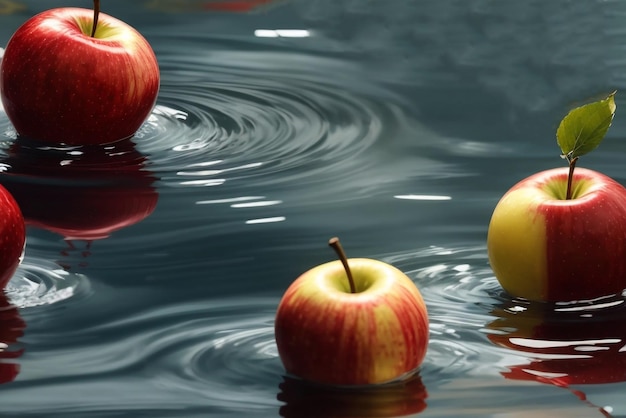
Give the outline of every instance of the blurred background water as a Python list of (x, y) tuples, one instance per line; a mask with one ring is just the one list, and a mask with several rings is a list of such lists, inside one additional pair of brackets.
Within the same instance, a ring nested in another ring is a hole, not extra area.
[[(626, 63), (626, 3), (618, 0), (568, 0), (504, 2), (493, 0), (384, 1), (222, 0), (108, 0), (102, 9), (136, 27), (152, 44), (162, 69), (162, 84), (156, 109), (134, 139), (108, 147), (42, 149), (18, 139), (4, 112), (0, 110), (0, 182), (15, 194), (29, 223), (25, 258), (0, 305), (0, 417), (395, 417), (579, 417), (626, 416), (624, 298), (546, 307), (511, 298), (501, 290), (487, 263), (485, 240), (490, 215), (501, 195), (517, 181), (537, 171), (563, 165), (555, 139), (557, 125), (570, 108), (617, 90), (617, 116), (602, 147), (578, 164), (604, 172), (625, 185), (626, 119), (621, 116)], [(382, 259), (405, 271), (422, 290), (431, 318), (431, 343), (420, 373), (406, 384), (353, 393), (310, 387), (286, 378), (273, 340), (273, 318), (282, 293), (299, 274), (334, 257), (325, 242), (337, 234), (349, 255)], [(50, 7), (91, 6), (91, 1), (0, 1), (0, 48), (25, 19)]]

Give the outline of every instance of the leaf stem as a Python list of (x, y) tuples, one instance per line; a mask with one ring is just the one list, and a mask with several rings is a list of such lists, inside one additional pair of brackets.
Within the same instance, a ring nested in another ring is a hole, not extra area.
[(568, 160), (569, 162), (569, 169), (567, 185), (566, 198), (566, 200), (570, 200), (572, 197), (572, 190), (573, 176), (576, 163), (579, 157), (575, 157), (570, 160)]
[(96, 32), (98, 21), (100, 9), (100, 0), (94, 0), (94, 7), (93, 24), (91, 33), (90, 37), (94, 37)]
[(334, 249), (343, 265), (348, 279), (351, 293), (356, 293), (356, 290), (352, 274), (348, 264), (348, 261), (345, 253), (337, 237), (334, 237), (329, 240), (329, 245)]

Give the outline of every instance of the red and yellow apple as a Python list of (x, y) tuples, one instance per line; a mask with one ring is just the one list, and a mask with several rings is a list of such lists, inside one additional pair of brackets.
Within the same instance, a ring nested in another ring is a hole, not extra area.
[(339, 260), (319, 265), (304, 273), (291, 284), (284, 294), (278, 307), (275, 323), (275, 336), (279, 355), (288, 374), (308, 381), (333, 385), (363, 385), (387, 382), (400, 378), (416, 370), (423, 361), (427, 349), (429, 334), (427, 309), (420, 293), (416, 286), (401, 270), (381, 261), (362, 258), (346, 259), (352, 273), (354, 288), (352, 293), (344, 266)]
[(568, 168), (558, 168), (537, 173), (517, 183), (499, 201), (492, 215), (488, 231), (487, 243), (489, 262), (500, 284), (511, 295), (537, 301), (559, 301), (588, 300), (603, 296), (621, 293), (626, 287), (626, 188), (606, 175), (585, 168), (576, 168), (572, 182), (572, 199), (565, 200), (568, 177)]
[(77, 8), (58, 8), (45, 11), (27, 20), (11, 37), (6, 47), (0, 69), (0, 94), (5, 111), (20, 136), (44, 142), (74, 144), (104, 144), (131, 137), (145, 121), (155, 104), (159, 88), (159, 68), (154, 52), (146, 39), (132, 27), (113, 17), (100, 13), (95, 36), (91, 36), (94, 14), (92, 10)]
[(6, 188), (0, 186), (0, 294), (7, 284), (16, 270), (20, 262), (24, 250), (25, 240), (25, 222), (22, 213), (18, 204), (14, 198)]

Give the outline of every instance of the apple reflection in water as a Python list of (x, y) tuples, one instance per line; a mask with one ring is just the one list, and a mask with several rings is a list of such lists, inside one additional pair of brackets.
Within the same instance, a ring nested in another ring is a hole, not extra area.
[(93, 241), (107, 238), (111, 233), (138, 223), (150, 215), (156, 207), (158, 194), (153, 184), (156, 179), (145, 167), (146, 157), (137, 151), (133, 142), (126, 140), (105, 146), (53, 148), (40, 146), (19, 138), (6, 150), (7, 156), (0, 161), (5, 172), (0, 175), (0, 183), (11, 192), (22, 210), (27, 225), (41, 228), (60, 234), (67, 242), (70, 250), (74, 248), (74, 241), (87, 241), (87, 250)]
[(153, 0), (146, 2), (146, 7), (150, 9), (167, 12), (185, 12), (199, 10), (233, 13), (249, 13), (254, 11), (265, 10), (271, 3), (275, 3), (279, 0), (188, 0)]
[(18, 311), (17, 307), (11, 305), (3, 291), (0, 291), (0, 384), (12, 382), (18, 375), (20, 367), (16, 361), (23, 353), (23, 349), (15, 350), (11, 350), (11, 345), (15, 344), (22, 335), (26, 326)]
[[(528, 355), (531, 360), (526, 364), (509, 365), (509, 371), (502, 373), (505, 378), (519, 380), (530, 380), (566, 388), (580, 384), (602, 384), (626, 381), (626, 305), (623, 298), (600, 300), (594, 305), (521, 303), (502, 306), (492, 312), (498, 318), (487, 326), (491, 331), (488, 337), (493, 343)], [(572, 391), (578, 396), (582, 398), (580, 392)]]
[(360, 418), (413, 416), (420, 413), (426, 409), (427, 391), (419, 375), (419, 373), (405, 380), (397, 383), (365, 386), (357, 388), (349, 388), (318, 385), (289, 377), (285, 377), (279, 386), (280, 390), (277, 399), (285, 404), (280, 409), (280, 416), (288, 418), (305, 418), (309, 417), (342, 418), (360, 417)]
[(27, 10), (27, 6), (23, 2), (15, 0), (0, 0), (0, 15), (8, 15), (20, 12)]

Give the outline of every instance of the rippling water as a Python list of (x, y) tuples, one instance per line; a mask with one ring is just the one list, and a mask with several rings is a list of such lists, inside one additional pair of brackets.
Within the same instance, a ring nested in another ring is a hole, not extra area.
[[(0, 110), (0, 182), (17, 197), (29, 225), (25, 256), (0, 305), (0, 415), (32, 417), (204, 417), (208, 416), (361, 417), (427, 416), (436, 417), (624, 416), (626, 308), (622, 297), (586, 303), (546, 305), (513, 299), (502, 291), (488, 266), (485, 244), (487, 223), (498, 198), (514, 183), (537, 170), (562, 165), (553, 136), (559, 119), (574, 102), (622, 88), (624, 31), (618, 25), (626, 10), (618, 1), (544, 2), (442, 1), (390, 6), (390, 2), (218, 1), (109, 1), (107, 10), (138, 27), (152, 43), (162, 68), (162, 84), (156, 109), (134, 138), (106, 147), (46, 147), (20, 139)], [(419, 286), (429, 309), (431, 341), (423, 367), (406, 382), (354, 391), (315, 387), (285, 376), (274, 344), (273, 319), (281, 294), (302, 271), (333, 258), (326, 239), (339, 235), (349, 255), (378, 258), (401, 268)], [(617, 93), (618, 116), (606, 142), (582, 163), (626, 182), (622, 161), (624, 125), (618, 114), (623, 101)], [(45, 7), (36, 1), (0, 3), (0, 46), (24, 19)], [(307, 29), (294, 38), (280, 29)]]

